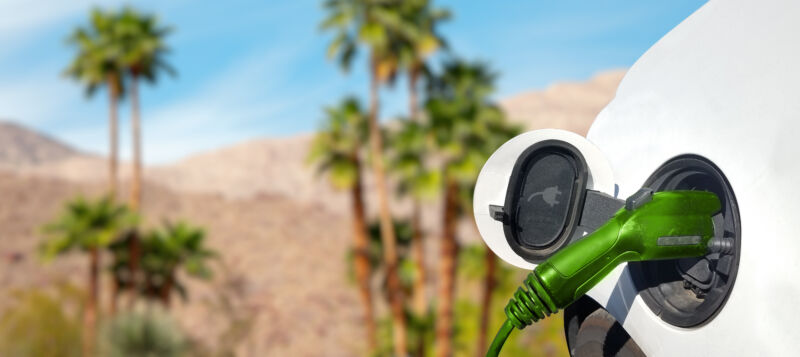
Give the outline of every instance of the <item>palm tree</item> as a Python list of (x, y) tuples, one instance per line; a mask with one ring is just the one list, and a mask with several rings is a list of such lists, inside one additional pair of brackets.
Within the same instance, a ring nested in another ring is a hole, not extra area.
[[(129, 78), (129, 82), (131, 106), (131, 122), (133, 163), (130, 203), (132, 209), (138, 212), (141, 201), (142, 171), (141, 148), (141, 122), (140, 117), (139, 82), (141, 78), (151, 84), (156, 82), (163, 71), (174, 76), (176, 71), (166, 62), (165, 56), (170, 51), (164, 42), (164, 38), (173, 30), (168, 27), (160, 26), (155, 16), (147, 14), (141, 14), (132, 8), (127, 7), (114, 16), (112, 31), (114, 39), (120, 49), (120, 59), (122, 67)], [(133, 286), (139, 283), (140, 244), (137, 230), (133, 230), (125, 238), (129, 252), (129, 277)]]
[(328, 176), (335, 187), (350, 190), (355, 274), (364, 309), (364, 315), (368, 345), (371, 351), (376, 348), (376, 329), (370, 283), (372, 269), (368, 253), (369, 245), (365, 212), (361, 171), (363, 143), (368, 139), (368, 126), (366, 116), (357, 99), (350, 97), (344, 99), (338, 106), (325, 108), (326, 117), (322, 129), (315, 135), (309, 155), (309, 160), (316, 163), (321, 172), (328, 172)]
[(212, 270), (206, 264), (209, 259), (214, 258), (217, 254), (205, 246), (205, 233), (201, 228), (195, 227), (185, 222), (167, 223), (163, 228), (152, 231), (142, 240), (142, 268), (145, 276), (145, 280), (143, 292), (145, 296), (159, 301), (166, 307), (170, 306), (172, 292), (176, 291), (184, 298), (188, 297), (183, 284), (177, 279), (177, 270), (182, 270), (189, 276), (202, 279), (210, 279)]
[(70, 65), (65, 71), (65, 75), (83, 83), (87, 96), (92, 96), (101, 86), (107, 86), (109, 94), (109, 191), (111, 196), (115, 197), (117, 185), (118, 135), (117, 104), (124, 93), (123, 78), (123, 69), (121, 65), (119, 44), (115, 40), (113, 34), (114, 19), (112, 14), (94, 8), (90, 14), (90, 23), (88, 27), (77, 27), (67, 39), (68, 44), (77, 48), (77, 52)]
[(493, 151), (504, 142), (518, 133), (518, 129), (508, 124), (502, 110), (489, 99), (493, 91), (494, 74), (482, 63), (470, 63), (456, 60), (445, 63), (441, 74), (433, 78), (429, 83), (426, 107), (437, 153), (442, 161), (443, 193), (442, 237), (439, 264), (439, 285), (437, 295), (436, 356), (452, 356), (453, 307), (458, 246), (456, 235), (457, 222), (464, 212), (469, 212), (471, 191), (481, 166)]
[(137, 219), (125, 206), (117, 205), (109, 195), (96, 201), (89, 201), (81, 197), (67, 203), (64, 212), (52, 222), (43, 227), (44, 233), (49, 237), (40, 247), (40, 252), (45, 259), (51, 259), (56, 256), (75, 249), (89, 253), (88, 298), (84, 315), (83, 352), (85, 356), (91, 356), (93, 352), (93, 347), (97, 321), (97, 303), (99, 299), (99, 284), (100, 250), (109, 245), (121, 231), (135, 224)]
[(132, 209), (138, 210), (141, 199), (141, 153), (140, 108), (138, 85), (140, 78), (149, 83), (155, 83), (163, 71), (174, 76), (176, 72), (166, 61), (165, 57), (169, 50), (164, 41), (165, 37), (172, 32), (171, 28), (161, 26), (155, 16), (147, 14), (142, 14), (127, 6), (116, 16), (113, 25), (114, 36), (121, 49), (121, 64), (130, 78), (131, 122), (133, 150), (133, 174), (130, 203)]
[(399, 60), (397, 56), (400, 40), (399, 34), (393, 31), (391, 24), (400, 21), (399, 10), (402, 0), (328, 0), (323, 3), (329, 15), (321, 24), (321, 29), (335, 31), (336, 35), (329, 48), (329, 56), (338, 57), (340, 65), (347, 70), (350, 66), (360, 44), (368, 49), (368, 69), (370, 76), (370, 97), (368, 117), (371, 161), (378, 197), (379, 215), (382, 239), (384, 243), (384, 258), (386, 266), (393, 321), (393, 335), (395, 354), (399, 356), (406, 356), (406, 337), (403, 296), (397, 271), (398, 265), (395, 234), (389, 204), (384, 165), (382, 136), (378, 121), (379, 105), (379, 90), (381, 85), (393, 79), (396, 73)]
[[(418, 99), (419, 79), (422, 74), (428, 72), (426, 61), (428, 57), (438, 49), (446, 46), (446, 42), (436, 31), (436, 25), (450, 18), (450, 12), (444, 9), (432, 9), (430, 0), (410, 0), (403, 3), (401, 13), (404, 20), (397, 25), (397, 30), (402, 36), (401, 64), (405, 67), (408, 78), (409, 102), (409, 116), (412, 121), (420, 121)], [(426, 270), (424, 262), (424, 246), (422, 242), (423, 234), (421, 226), (421, 217), (419, 196), (412, 196), (412, 206), (411, 223), (413, 232), (412, 237), (412, 254), (417, 272), (415, 279), (412, 301), (415, 313), (420, 316), (426, 313), (427, 307), (427, 302), (425, 290)], [(420, 130), (409, 129), (409, 135)], [(422, 163), (417, 159), (415, 162)]]

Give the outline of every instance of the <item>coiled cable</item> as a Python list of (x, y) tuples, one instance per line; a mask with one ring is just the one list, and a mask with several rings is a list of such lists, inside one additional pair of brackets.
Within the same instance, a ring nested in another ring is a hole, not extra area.
[(493, 340), (486, 354), (487, 357), (494, 357), (498, 356), (500, 350), (514, 328), (523, 329), (527, 326), (554, 313), (558, 310), (556, 306), (534, 272), (531, 272), (524, 281), (523, 286), (519, 287), (504, 309), (507, 318)]

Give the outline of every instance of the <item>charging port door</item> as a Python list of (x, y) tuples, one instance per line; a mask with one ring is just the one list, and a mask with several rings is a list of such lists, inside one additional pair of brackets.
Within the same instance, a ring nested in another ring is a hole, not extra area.
[(529, 261), (536, 262), (545, 259), (569, 242), (580, 221), (580, 215), (584, 202), (588, 173), (586, 162), (580, 152), (571, 144), (558, 140), (546, 140), (532, 145), (519, 156), (510, 177), (504, 205), (504, 231), (509, 244), (516, 253)]

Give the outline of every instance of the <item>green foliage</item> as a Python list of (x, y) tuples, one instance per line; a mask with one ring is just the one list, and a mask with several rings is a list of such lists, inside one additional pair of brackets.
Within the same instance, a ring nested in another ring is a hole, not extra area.
[(121, 66), (135, 76), (141, 76), (150, 83), (156, 82), (159, 73), (163, 71), (171, 75), (175, 75), (175, 69), (167, 63), (165, 57), (169, 50), (164, 41), (165, 37), (174, 30), (170, 27), (164, 27), (160, 25), (157, 18), (153, 15), (140, 13), (131, 7), (127, 7), (118, 13), (112, 15), (111, 35), (119, 50), (120, 55), (118, 59)]
[(205, 232), (201, 229), (182, 221), (177, 223), (166, 223), (163, 228), (157, 229), (148, 233), (142, 241), (141, 268), (145, 276), (144, 296), (168, 301), (171, 290), (176, 290), (182, 297), (186, 298), (187, 294), (183, 285), (177, 278), (176, 271), (181, 268), (188, 276), (204, 279), (211, 279), (211, 271), (206, 262), (217, 254), (205, 246)]
[(131, 247), (134, 239), (138, 239), (139, 230), (135, 228), (124, 232), (108, 245), (108, 250), (112, 256), (112, 261), (109, 267), (118, 294), (123, 291), (134, 289), (134, 278), (131, 273), (131, 259), (132, 251)]
[(415, 75), (423, 70), (425, 59), (438, 49), (447, 47), (445, 39), (435, 29), (440, 23), (450, 19), (451, 15), (447, 9), (439, 8), (433, 8), (430, 0), (405, 0), (399, 7), (399, 19), (394, 21), (388, 21), (394, 31), (399, 34), (400, 42), (398, 51), (400, 63)]
[[(406, 309), (405, 317), (407, 336), (407, 349), (413, 355), (417, 355), (416, 352), (422, 345), (422, 355), (427, 356), (433, 355), (433, 345), (435, 337), (434, 323), (435, 319), (433, 311), (428, 312), (425, 316), (417, 316)], [(393, 330), (393, 322), (391, 316), (387, 314), (377, 320), (377, 333), (378, 347), (369, 355), (375, 357), (387, 357), (394, 356), (392, 328)], [(422, 340), (422, 344), (418, 342)]]
[[(486, 270), (484, 257), (486, 247), (482, 244), (474, 244), (463, 247), (460, 251), (458, 263), (459, 267), (459, 294), (455, 307), (455, 345), (457, 355), (477, 355), (475, 350), (479, 325), (480, 309), (476, 292), (481, 288)], [(558, 313), (538, 322), (524, 330), (512, 334), (503, 349), (503, 356), (550, 356), (567, 355), (566, 342), (563, 333), (562, 313)], [(506, 318), (504, 311), (505, 306), (528, 272), (511, 266), (503, 262), (498, 262), (496, 274), (496, 286), (492, 293), (492, 301), (490, 310), (490, 321), (487, 335), (490, 340)]]
[(97, 9), (93, 9), (90, 14), (90, 22), (88, 27), (77, 27), (67, 39), (67, 43), (77, 49), (75, 56), (70, 64), (64, 72), (65, 75), (84, 84), (87, 96), (93, 95), (100, 86), (109, 85), (120, 95), (125, 91), (122, 80), (123, 66), (119, 44), (114, 35), (115, 14)]
[(326, 117), (321, 128), (313, 139), (309, 154), (308, 161), (316, 164), (319, 172), (328, 172), (331, 182), (338, 188), (350, 188), (358, 181), (360, 173), (360, 153), (368, 138), (368, 123), (366, 115), (357, 99), (353, 97), (347, 97), (338, 106), (324, 108)]
[[(462, 247), (458, 259), (458, 294), (454, 307), (454, 347), (456, 356), (468, 356), (477, 355), (476, 347), (479, 331), (480, 303), (478, 299), (485, 275), (485, 247), (481, 244), (473, 244)], [(503, 351), (503, 356), (551, 356), (566, 355), (567, 350), (563, 332), (562, 317), (560, 313), (539, 322), (522, 332), (512, 334)], [(497, 284), (492, 294), (492, 303), (490, 309), (490, 323), (487, 331), (489, 340), (505, 319), (504, 309), (505, 305), (524, 277), (526, 272), (501, 262), (497, 267), (496, 276)], [(433, 355), (434, 345), (434, 331), (435, 317), (432, 311), (421, 317), (407, 311), (406, 317), (409, 341), (409, 351), (416, 351), (418, 338), (424, 341), (424, 356)], [(389, 315), (379, 320), (378, 329), (379, 348), (375, 351), (374, 356), (392, 356), (392, 323)]]
[(0, 316), (0, 355), (10, 357), (44, 356), (53, 357), (77, 357), (81, 355), (81, 321), (79, 317), (82, 306), (83, 293), (71, 285), (61, 284), (52, 290), (44, 290), (36, 288), (15, 291), (10, 293), (9, 306)]
[(160, 26), (156, 18), (151, 15), (142, 14), (129, 7), (117, 12), (95, 9), (90, 12), (90, 22), (88, 26), (76, 28), (66, 42), (77, 50), (74, 59), (63, 73), (67, 76), (84, 83), (87, 95), (92, 96), (99, 87), (110, 85), (121, 96), (125, 89), (124, 77), (126, 72), (142, 77), (149, 82), (155, 82), (161, 71), (174, 75), (175, 71), (164, 59), (169, 50), (164, 42), (164, 38), (172, 32), (171, 28)]
[(324, 2), (324, 7), (330, 15), (319, 25), (321, 29), (336, 32), (335, 36), (328, 49), (328, 56), (337, 59), (343, 69), (347, 70), (351, 64), (360, 44), (370, 48), (371, 58), (379, 69), (379, 79), (384, 80), (392, 78), (400, 66), (419, 68), (423, 63), (425, 58), (439, 48), (447, 46), (444, 40), (436, 31), (437, 24), (450, 18), (449, 11), (437, 8), (432, 8), (429, 0), (329, 0)]
[(426, 124), (417, 121), (404, 120), (397, 122), (398, 128), (387, 132), (386, 139), (388, 148), (387, 157), (390, 171), (396, 177), (398, 184), (398, 195), (409, 195), (419, 198), (432, 198), (440, 192), (441, 180), (441, 172), (435, 169), (430, 161), (433, 151), (432, 137)]
[(103, 327), (101, 348), (104, 356), (115, 357), (135, 357), (146, 356), (171, 357), (184, 356), (187, 349), (187, 343), (183, 333), (179, 326), (172, 321), (164, 311), (155, 309), (142, 312), (127, 312), (116, 316)]
[[(402, 288), (406, 293), (410, 293), (414, 279), (417, 273), (416, 267), (410, 257), (410, 246), (412, 234), (411, 226), (409, 222), (400, 220), (393, 221), (397, 242), (398, 266), (399, 277)], [(368, 233), (369, 245), (367, 251), (367, 256), (370, 262), (372, 274), (380, 279), (385, 296), (388, 289), (383, 260), (383, 243), (380, 234), (380, 225), (378, 221), (368, 224)], [(354, 276), (354, 252), (350, 251), (348, 255), (348, 261), (350, 268), (350, 277)]]
[(48, 238), (40, 246), (40, 254), (47, 260), (74, 249), (79, 249), (83, 251), (87, 251), (93, 248), (100, 248), (108, 246), (117, 236), (120, 232), (133, 226), (137, 223), (138, 217), (125, 206), (117, 204), (109, 197), (104, 197), (93, 201), (80, 197), (67, 202), (63, 212), (53, 221), (47, 224), (42, 229)]
[(446, 176), (461, 182), (472, 184), (483, 164), (495, 149), (519, 132), (519, 128), (508, 123), (502, 111), (490, 98), (494, 90), (494, 80), (496, 76), (482, 63), (470, 63), (456, 60), (444, 64), (443, 72), (429, 80), (428, 99), (425, 105), (434, 137), (434, 141), (444, 159), (445, 165), (444, 171)]
[(328, 15), (319, 25), (322, 30), (335, 32), (334, 38), (328, 48), (328, 56), (337, 60), (343, 70), (348, 71), (360, 46), (368, 47), (370, 62), (374, 73), (379, 81), (392, 81), (399, 67), (399, 52), (403, 45), (402, 36), (398, 31), (398, 25), (403, 22), (400, 10), (403, 4), (403, 0), (327, 0), (322, 4)]
[(454, 60), (444, 64), (442, 71), (428, 80), (427, 97), (425, 107), (437, 155), (442, 162), (442, 170), (446, 181), (453, 181), (460, 187), (459, 194), (461, 212), (469, 211), (471, 206), (471, 197), (477, 176), (484, 163), (499, 146), (520, 132), (520, 128), (508, 122), (502, 110), (491, 99), (494, 89), (495, 74), (484, 64)]

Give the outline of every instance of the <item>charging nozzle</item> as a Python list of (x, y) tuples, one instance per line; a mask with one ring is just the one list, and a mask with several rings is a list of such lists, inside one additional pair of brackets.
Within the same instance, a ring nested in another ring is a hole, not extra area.
[(488, 351), (486, 356), (497, 356), (503, 343), (514, 327), (521, 329), (571, 304), (597, 284), (617, 266), (624, 262), (683, 258), (706, 255), (709, 250), (719, 249), (720, 243), (710, 242), (714, 235), (713, 215), (721, 209), (720, 202), (715, 194), (703, 191), (670, 191), (654, 193), (646, 187), (627, 199), (625, 207), (619, 210), (613, 217), (591, 234), (559, 251), (536, 267), (527, 277), (523, 287), (519, 288), (507, 305), (505, 311), (507, 319)]

